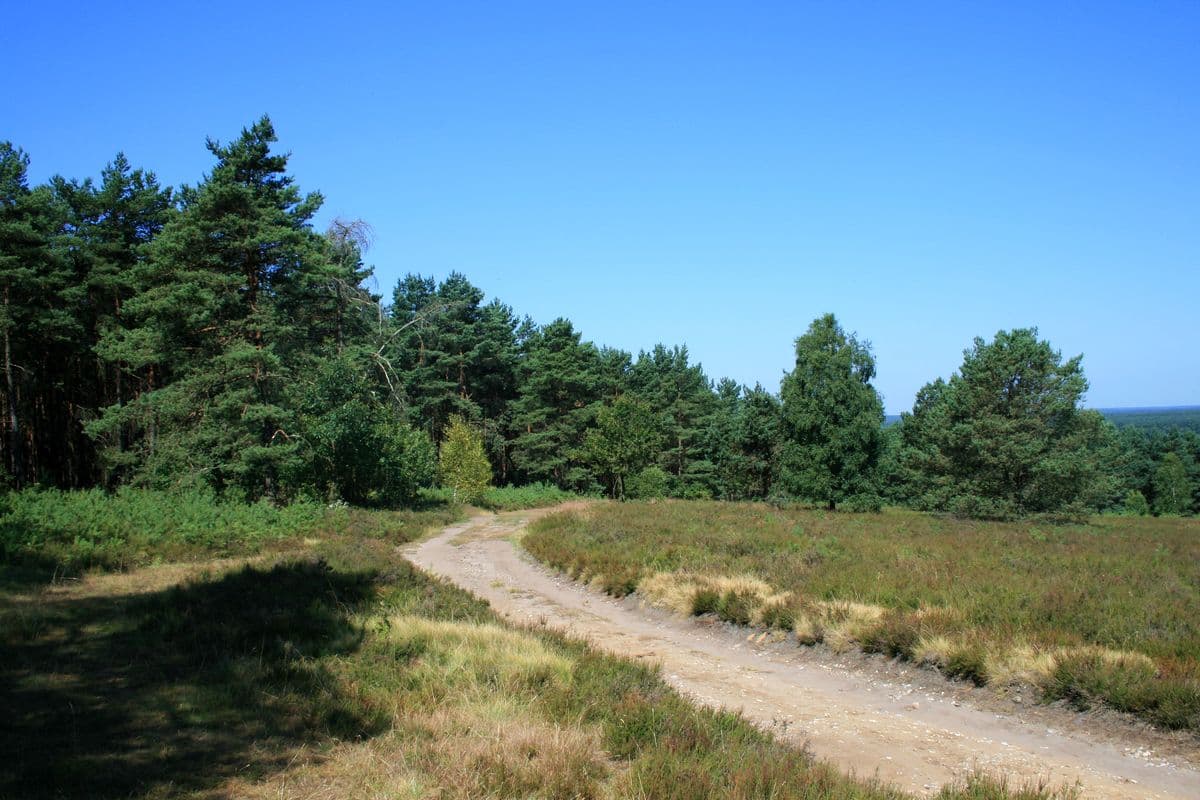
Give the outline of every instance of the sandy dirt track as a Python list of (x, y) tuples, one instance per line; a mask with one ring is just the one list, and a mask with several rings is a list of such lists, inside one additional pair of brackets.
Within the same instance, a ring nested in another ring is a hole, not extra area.
[(670, 685), (700, 703), (741, 711), (751, 720), (811, 749), (816, 755), (860, 776), (876, 776), (923, 796), (974, 767), (1017, 781), (1046, 781), (1053, 785), (1079, 783), (1083, 798), (1200, 798), (1200, 772), (1176, 758), (1164, 757), (1142, 743), (1104, 741), (1072, 723), (1079, 716), (1066, 711), (1033, 714), (1032, 719), (980, 707), (937, 677), (907, 681), (911, 668), (888, 671), (860, 668), (820, 652), (786, 643), (772, 645), (723, 624), (675, 617), (629, 600), (617, 600), (573, 582), (535, 563), (512, 539), (543, 510), (478, 516), (404, 549), (405, 555), (420, 567), (488, 600), (496, 611), (512, 622), (547, 625), (620, 655), (658, 663)]

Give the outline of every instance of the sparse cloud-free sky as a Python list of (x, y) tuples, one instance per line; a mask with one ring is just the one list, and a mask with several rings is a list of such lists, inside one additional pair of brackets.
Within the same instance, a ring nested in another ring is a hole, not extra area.
[(567, 315), (590, 340), (633, 350), (683, 342), (711, 375), (774, 388), (792, 361), (792, 340), (826, 310), (873, 343), (887, 411), (907, 409), (921, 384), (956, 368), (974, 336), (1032, 324), (1067, 356), (1083, 352), (1093, 407), (1200, 404), (1200, 3), (1178, 3), (348, 3), (11, 3), (0, 26), (0, 61), (7, 79), (0, 134), (31, 153), (33, 178), (94, 176), (119, 149), (169, 184), (195, 183), (211, 165), (204, 137), (226, 140), (264, 112), (271, 115), (301, 188), (326, 195), (322, 224), (334, 215), (361, 217), (376, 227), (377, 243), (368, 256), (384, 295), (409, 270), (443, 277), (453, 269), (539, 322)]

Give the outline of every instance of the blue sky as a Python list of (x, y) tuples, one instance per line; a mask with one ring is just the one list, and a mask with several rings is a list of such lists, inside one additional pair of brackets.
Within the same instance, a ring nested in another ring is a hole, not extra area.
[(792, 343), (814, 317), (828, 310), (875, 346), (879, 387), (889, 412), (907, 409), (921, 384), (955, 369), (974, 336), (1032, 324), (1067, 356), (1083, 352), (1093, 407), (1200, 404), (1200, 3), (509, 3), (210, 4), (9, 4), (0, 31), (0, 63), (7, 78), (0, 133), (31, 153), (33, 178), (94, 175), (120, 149), (168, 183), (196, 182), (211, 164), (204, 137), (226, 140), (264, 112), (271, 115), (301, 187), (326, 195), (321, 225), (333, 215), (365, 218), (378, 232), (370, 258), (384, 294), (409, 270), (443, 277), (453, 269), (539, 322), (567, 315), (589, 339), (635, 351), (657, 343), (685, 343), (710, 374), (775, 388), (793, 359)]

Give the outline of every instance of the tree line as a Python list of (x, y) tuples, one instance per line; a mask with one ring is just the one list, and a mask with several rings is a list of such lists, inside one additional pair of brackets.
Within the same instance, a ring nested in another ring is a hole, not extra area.
[[(992, 342), (976, 340), (957, 373), (926, 385), (900, 423), (885, 429), (871, 348), (825, 314), (796, 340), (796, 362), (777, 391), (709, 378), (684, 346), (657, 345), (635, 355), (586, 341), (567, 317), (538, 325), (455, 273), (440, 281), (413, 273), (401, 279), (387, 299), (367, 290), (369, 225), (337, 219), (322, 233), (312, 226), (323, 197), (299, 191), (266, 116), (228, 143), (206, 142), (215, 164), (196, 186), (167, 187), (119, 154), (94, 181), (61, 178), (30, 187), (26, 152), (0, 142), (0, 329), (3, 351), (3, 478), (7, 485), (203, 487), (227, 498), (284, 502), (301, 495), (365, 505), (404, 505), (438, 478), (438, 455), (470, 473), (472, 483), (543, 484), (619, 497), (798, 498), (832, 507), (875, 508), (886, 502), (980, 517), (1113, 510), (1195, 513), (1200, 507), (1200, 438), (1192, 431), (1120, 431), (1080, 404), (1087, 387), (1079, 357), (1065, 360), (1031, 329), (1000, 332)], [(480, 450), (487, 459), (483, 470), (467, 456)]]

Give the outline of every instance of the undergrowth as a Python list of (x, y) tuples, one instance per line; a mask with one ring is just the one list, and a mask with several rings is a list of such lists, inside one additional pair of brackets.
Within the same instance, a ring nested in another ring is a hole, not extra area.
[(87, 569), (118, 570), (156, 562), (248, 554), (330, 536), (405, 536), (412, 539), (432, 525), (447, 524), (461, 513), (449, 506), (426, 511), (373, 511), (301, 501), (284, 506), (220, 502), (206, 492), (170, 492), (125, 488), (111, 495), (100, 490), (70, 491), (32, 489), (0, 495), (0, 563), (22, 564), (61, 574), (74, 574)]
[[(509, 511), (554, 506), (580, 497), (576, 494), (561, 489), (553, 484), (535, 483), (523, 486), (488, 487), (473, 504), (480, 508), (495, 511)], [(453, 501), (453, 492), (447, 488), (422, 489), (422, 496), (428, 501), (450, 505)]]

